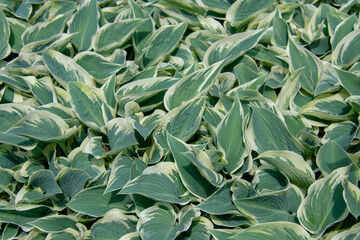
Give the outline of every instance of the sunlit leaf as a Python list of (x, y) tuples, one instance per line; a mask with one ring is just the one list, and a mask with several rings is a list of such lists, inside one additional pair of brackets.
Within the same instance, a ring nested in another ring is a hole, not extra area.
[[(297, 213), (300, 222), (303, 227), (314, 234), (321, 234), (331, 225), (344, 219), (348, 214), (347, 206), (343, 198), (343, 187), (341, 183), (344, 178), (344, 174), (345, 168), (341, 168), (333, 171), (331, 174), (324, 178), (317, 181), (311, 185), (308, 191), (308, 194), (299, 207)], [(332, 198), (332, 202), (328, 200)]]
[(96, 33), (93, 38), (92, 43), (94, 50), (98, 53), (111, 53), (115, 49), (123, 45), (132, 35), (138, 26), (139, 26), (146, 21), (142, 19), (128, 19), (117, 22), (113, 23), (109, 23), (101, 27)]
[(266, 30), (262, 29), (260, 30), (253, 30), (241, 33), (235, 34), (220, 40), (216, 42), (208, 48), (204, 57), (204, 61), (208, 67), (209, 66), (221, 60), (225, 60), (225, 63), (228, 63), (239, 57), (243, 54), (248, 50), (254, 47), (262, 37)]
[(164, 163), (159, 163), (144, 170), (142, 174), (131, 181), (118, 193), (123, 194), (140, 194), (161, 201), (169, 202), (174, 203), (185, 204), (189, 202), (190, 198), (186, 193), (186, 190), (182, 183), (178, 172), (175, 167), (175, 163), (166, 162), (162, 162)]
[(200, 211), (192, 205), (185, 207), (177, 214), (174, 209), (170, 204), (164, 203), (159, 203), (141, 212), (139, 218), (139, 222), (137, 226), (140, 235), (144, 240), (157, 239), (174, 239), (177, 235), (183, 231), (188, 229), (191, 225), (191, 221), (195, 218), (200, 216)]
[(10, 34), (10, 30), (8, 22), (5, 15), (1, 9), (0, 11), (0, 28), (2, 29), (2, 33), (0, 39), (0, 59), (2, 59), (9, 55), (11, 51), (11, 47), (9, 43)]
[(73, 210), (87, 215), (92, 216), (98, 217), (103, 216), (111, 209), (116, 208), (126, 211), (129, 207), (130, 201), (129, 196), (123, 195), (117, 195), (113, 192), (104, 194), (105, 186), (97, 186), (93, 187), (87, 188), (81, 191), (72, 198), (67, 204), (68, 207)]
[(71, 33), (78, 33), (71, 42), (77, 47), (78, 51), (88, 50), (90, 47), (92, 38), (95, 34), (98, 28), (98, 20), (99, 16), (98, 15), (97, 4), (96, 0), (87, 0), (82, 2), (78, 8), (75, 14), (73, 15), (68, 24), (69, 25), (68, 32)]
[(263, 108), (253, 107), (251, 111), (249, 121), (246, 128), (245, 133), (245, 139), (247, 143), (254, 150), (260, 153), (271, 150), (289, 150), (304, 156), (306, 155), (306, 150), (304, 146), (293, 136), (291, 134), (282, 120), (273, 113), (268, 110)]
[(158, 63), (163, 58), (173, 51), (182, 37), (187, 27), (187, 23), (182, 23), (175, 26), (165, 26), (155, 31), (153, 35), (148, 39), (143, 51), (139, 60), (140, 65), (145, 68), (150, 67)]
[(126, 234), (135, 231), (136, 227), (135, 220), (138, 220), (131, 216), (126, 215), (119, 209), (114, 208), (105, 214), (104, 217), (94, 223), (91, 228), (91, 235), (96, 239), (100, 239), (117, 240)]
[(73, 81), (76, 82), (80, 82), (92, 86), (93, 84), (93, 80), (89, 73), (87, 72), (77, 64), (70, 58), (56, 51), (50, 50), (42, 53), (45, 63), (50, 72), (53, 76), (63, 87), (67, 88), (68, 83)]
[(236, 234), (229, 239), (250, 239), (248, 240), (262, 239), (273, 240), (281, 238), (285, 239), (304, 240), (308, 240), (312, 239), (308, 233), (300, 226), (294, 223), (284, 222), (275, 222), (269, 223), (265, 223), (254, 226), (244, 230)]

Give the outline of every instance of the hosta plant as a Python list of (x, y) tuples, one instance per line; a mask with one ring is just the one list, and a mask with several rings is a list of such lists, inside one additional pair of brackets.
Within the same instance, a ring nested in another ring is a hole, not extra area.
[(360, 239), (360, 164), (359, 131), (360, 91), (360, 3), (356, 0), (212, 0), (35, 0), (13, 1), (0, 0), (0, 190), (0, 225), (1, 239), (174, 240), (229, 240), (312, 239), (337, 240)]

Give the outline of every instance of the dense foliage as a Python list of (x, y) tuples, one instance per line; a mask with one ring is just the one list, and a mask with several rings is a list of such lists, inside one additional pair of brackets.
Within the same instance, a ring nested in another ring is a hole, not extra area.
[(51, 0), (34, 0), (14, 1), (0, 0), (0, 97), (0, 223), (1, 239), (28, 239), (171, 240), (290, 239), (295, 240), (325, 239), (332, 240), (359, 239), (360, 233), (359, 146), (360, 76), (359, 0), (138, 0)]

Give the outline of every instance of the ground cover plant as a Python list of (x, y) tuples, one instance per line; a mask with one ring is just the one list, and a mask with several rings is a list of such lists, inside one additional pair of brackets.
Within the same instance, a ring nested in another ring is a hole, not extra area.
[(0, 223), (1, 239), (43, 239), (166, 240), (297, 239), (351, 240), (360, 238), (360, 212), (359, 165), (360, 58), (359, 1), (355, 0), (147, 0), (85, 0), (81, 1), (59, 0), (34, 0), (14, 1), (0, 0), (0, 67)]

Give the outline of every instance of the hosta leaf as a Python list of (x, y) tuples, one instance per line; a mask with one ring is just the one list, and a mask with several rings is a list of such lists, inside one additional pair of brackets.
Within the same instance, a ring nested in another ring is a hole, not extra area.
[(112, 119), (114, 115), (113, 111), (109, 105), (104, 101), (104, 93), (100, 90), (79, 82), (72, 82), (68, 84), (69, 90), (70, 100), (73, 107), (78, 118), (86, 125), (99, 131), (105, 124), (108, 120)]
[(206, 30), (200, 30), (195, 32), (194, 32), (187, 36), (185, 40), (186, 45), (190, 48), (190, 50), (194, 51), (200, 60), (203, 60), (206, 52), (209, 47), (214, 43), (219, 40), (224, 38), (224, 36), (222, 35), (212, 33)]
[(76, 8), (77, 3), (70, 1), (55, 0), (50, 2), (46, 1), (42, 5), (35, 13), (34, 16), (31, 17), (30, 22), (33, 23), (48, 21), (52, 20), (52, 19), (58, 15), (60, 15), (69, 12), (69, 13), (73, 12)]
[(132, 232), (136, 230), (136, 226), (135, 222), (137, 219), (130, 216), (125, 215), (120, 209), (112, 209), (104, 215), (105, 216), (93, 224), (90, 230), (92, 235), (94, 239), (105, 240), (117, 240), (126, 234)]
[(139, 26), (147, 20), (141, 19), (125, 19), (127, 20), (122, 20), (118, 22), (113, 23), (109, 23), (103, 26), (98, 30), (94, 36), (92, 41), (92, 45), (96, 53), (101, 53), (108, 54), (113, 52), (117, 48), (121, 46), (126, 43), (126, 42), (132, 35), (138, 26)]
[(259, 77), (259, 74), (251, 69), (243, 63), (240, 63), (234, 67), (234, 71), (236, 76), (238, 80), (240, 85), (246, 84), (247, 83), (254, 79)]
[(317, 57), (312, 53), (308, 50), (296, 43), (291, 37), (288, 42), (287, 49), (288, 54), (290, 59), (290, 70), (294, 71), (300, 68), (304, 68), (301, 75), (300, 80), (302, 87), (311, 93), (314, 93), (315, 87), (319, 80), (320, 69), (321, 63)]
[(112, 164), (111, 172), (109, 178), (107, 187), (105, 191), (105, 193), (106, 193), (121, 189), (127, 182), (142, 174), (141, 173), (147, 168), (147, 165), (142, 161), (138, 159), (133, 160), (127, 157), (124, 157), (120, 156), (122, 157), (117, 157)]
[(110, 193), (103, 194), (106, 186), (95, 186), (93, 187), (87, 188), (81, 191), (72, 198), (67, 204), (68, 207), (74, 211), (80, 212), (90, 216), (99, 217), (104, 216), (110, 209), (117, 208), (126, 211), (129, 207), (131, 200), (129, 196), (123, 195), (117, 195), (114, 192)]
[(90, 47), (92, 38), (95, 34), (98, 28), (98, 22), (99, 16), (97, 6), (97, 0), (87, 0), (86, 1), (82, 1), (75, 14), (73, 14), (68, 24), (69, 25), (68, 32), (71, 33), (79, 33), (73, 38), (72, 42), (76, 47), (79, 51), (88, 50)]
[(262, 160), (274, 166), (277, 170), (281, 172), (289, 178), (291, 182), (292, 182), (299, 187), (308, 188), (315, 180), (315, 176), (313, 171), (303, 158), (302, 156), (296, 153), (289, 151), (267, 151), (260, 154), (257, 158)]
[(56, 183), (54, 174), (49, 170), (42, 169), (34, 172), (31, 175), (27, 184), (33, 187), (32, 188), (28, 187), (24, 187), (20, 190), (16, 196), (15, 201), (17, 204), (25, 202), (40, 202), (45, 200), (57, 194), (61, 193), (61, 189)]
[(360, 229), (355, 227), (348, 230), (343, 231), (337, 234), (330, 239), (332, 240), (355, 240), (359, 239), (360, 235), (359, 230)]
[(304, 31), (302, 31), (301, 36), (306, 42), (310, 44), (314, 42), (314, 40), (320, 36), (321, 32), (321, 30), (325, 27), (324, 20), (325, 20), (327, 15), (338, 13), (337, 12), (334, 8), (327, 4), (323, 4), (316, 8), (316, 9), (309, 22), (307, 22)]
[(144, 48), (147, 41), (152, 35), (154, 31), (154, 24), (150, 18), (149, 19), (149, 14), (136, 2), (133, 0), (129, 0), (129, 4), (133, 13), (135, 19), (136, 18), (147, 19), (142, 25), (137, 28), (133, 35), (133, 40), (134, 46), (138, 54), (141, 53)]
[(300, 109), (300, 113), (304, 115), (308, 115), (325, 120), (332, 121), (341, 121), (350, 120), (354, 116), (354, 112), (349, 104), (347, 104), (341, 94), (324, 94), (320, 95), (305, 105)]
[(32, 7), (31, 2), (23, 1), (25, 2), (21, 2), (16, 8), (14, 12), (14, 16), (15, 14), (16, 16), (27, 20), (29, 17), (31, 13), (33, 8)]
[(211, 229), (213, 230), (209, 230), (212, 236), (217, 240), (230, 240), (233, 235), (234, 235), (239, 232), (235, 230), (221, 229)]
[(274, 4), (275, 0), (266, 1), (266, 0), (257, 1), (253, 0), (248, 1), (244, 0), (237, 0), (236, 2), (231, 5), (226, 14), (226, 20), (232, 24), (233, 25), (239, 24), (240, 23), (244, 21), (249, 17), (254, 14)]
[[(192, 150), (188, 145), (179, 139), (174, 137), (170, 134), (167, 135), (168, 140), (168, 144), (173, 155), (175, 159), (175, 165), (179, 172), (180, 177), (185, 187), (193, 194), (201, 198), (206, 198), (212, 194), (216, 189), (214, 185), (205, 177), (203, 171), (206, 166), (201, 166), (204, 168), (199, 168), (195, 163), (200, 163), (201, 161), (200, 159), (196, 159), (193, 155), (187, 153)], [(215, 177), (220, 178), (217, 182), (217, 186), (219, 180), (222, 180), (222, 176), (219, 176), (210, 169), (206, 169), (212, 173)], [(211, 164), (209, 159), (207, 159), (207, 165)], [(191, 155), (188, 158), (187, 155)]]
[(282, 120), (272, 112), (264, 108), (252, 107), (249, 119), (245, 132), (245, 140), (250, 147), (257, 152), (262, 153), (266, 151), (275, 150), (287, 150), (292, 151), (301, 155), (306, 156), (307, 152), (306, 150), (297, 139), (293, 137)]
[(345, 67), (349, 66), (354, 63), (360, 58), (360, 54), (356, 51), (360, 45), (360, 30), (354, 30), (343, 38), (342, 39), (337, 45), (332, 54), (332, 62), (337, 65), (341, 67)]
[(145, 152), (143, 157), (143, 161), (149, 164), (153, 164), (159, 162), (161, 159), (164, 153), (163, 149), (159, 144), (155, 143), (153, 145), (147, 148)]
[[(257, 60), (263, 61), (265, 65), (267, 63), (273, 65), (278, 65), (288, 68), (288, 64), (283, 60), (281, 60), (281, 53), (274, 50), (270, 48), (266, 48), (261, 45), (257, 45), (245, 53), (249, 56)], [(264, 36), (266, 33), (265, 31)]]
[(284, 175), (278, 171), (274, 169), (270, 168), (260, 168), (256, 170), (255, 175), (251, 183), (249, 190), (250, 190), (249, 195), (250, 196), (257, 196), (270, 193), (279, 193), (287, 191), (289, 189), (290, 185), (289, 179)]
[(360, 189), (355, 185), (349, 181), (348, 180), (344, 180), (343, 183), (344, 190), (343, 195), (345, 201), (351, 214), (355, 217), (358, 218), (360, 215)]
[(92, 155), (85, 153), (84, 149), (81, 147), (79, 147), (74, 149), (69, 153), (68, 157), (70, 165), (71, 168), (75, 168), (83, 170), (90, 175), (91, 179), (97, 176), (101, 173), (106, 171), (105, 168), (104, 160), (102, 159), (95, 159)]
[(358, 80), (358, 76), (350, 72), (342, 70), (335, 68), (335, 70), (339, 78), (341, 85), (352, 95), (360, 95), (360, 84)]
[(265, 82), (267, 77), (265, 73), (264, 75), (258, 77), (244, 84), (243, 84), (236, 88), (234, 88), (227, 93), (232, 96), (235, 91), (248, 90), (254, 90), (258, 91)]
[(53, 85), (51, 78), (47, 77), (45, 77), (40, 79), (28, 78), (26, 79), (27, 81), (30, 86), (31, 91), (36, 98), (43, 104), (46, 104), (51, 103), (54, 101), (54, 97), (55, 93)]
[(351, 164), (352, 162), (349, 156), (345, 150), (340, 147), (337, 143), (333, 141), (330, 141), (321, 146), (321, 147), (318, 152), (316, 160), (317, 164), (321, 170), (324, 174), (330, 174), (330, 173), (338, 168), (347, 166)]
[(73, 168), (63, 168), (58, 174), (56, 177), (56, 180), (62, 191), (67, 198), (71, 198), (74, 196), (83, 189), (86, 182), (86, 181), (90, 179), (90, 175), (86, 172), (84, 170)]
[(41, 205), (36, 205), (32, 204), (30, 205), (5, 206), (1, 205), (0, 208), (0, 222), (4, 223), (12, 223), (20, 226), (23, 230), (28, 231), (33, 227), (29, 224), (33, 221), (46, 216), (53, 215), (54, 213), (55, 212), (48, 207)]
[(10, 28), (11, 34), (11, 40), (9, 42), (11, 46), (11, 51), (15, 53), (19, 53), (24, 44), (21, 38), (21, 37), (23, 33), (29, 25), (28, 23), (19, 19), (13, 18), (7, 18), (8, 23)]
[(175, 167), (175, 164), (170, 162), (162, 162), (164, 163), (159, 163), (144, 170), (142, 174), (131, 181), (118, 193), (123, 194), (139, 194), (161, 201), (169, 202), (173, 203), (186, 204), (189, 202), (190, 198), (187, 193), (185, 188), (182, 183), (178, 172)]
[(25, 137), (7, 133), (0, 133), (0, 143), (8, 145), (10, 145), (22, 148), (26, 150), (31, 150), (35, 148), (38, 142), (36, 140)]
[(360, 112), (360, 96), (350, 96), (352, 97), (348, 97), (346, 100), (346, 102), (350, 104), (350, 105), (356, 112)]
[(47, 170), (39, 170), (32, 174), (29, 179), (28, 184), (34, 186), (38, 187), (47, 195), (55, 195), (53, 194), (61, 193), (61, 189), (60, 188), (57, 184), (55, 180), (54, 174), (51, 171)]
[(121, 107), (124, 108), (125, 104), (130, 101), (134, 101), (138, 103), (145, 111), (148, 108), (154, 108), (151, 106), (156, 106), (160, 104), (163, 100), (163, 96), (164, 92), (174, 84), (177, 80), (177, 79), (166, 77), (153, 77), (134, 81), (124, 85), (117, 90), (116, 94), (120, 103), (120, 110), (124, 110)]
[(22, 53), (39, 53), (47, 50), (62, 51), (64, 50), (66, 46), (73, 38), (76, 34), (77, 33), (73, 34), (59, 33), (47, 39), (34, 42), (32, 42), (22, 47), (20, 51)]
[(103, 142), (102, 137), (92, 137), (85, 147), (85, 152), (92, 154), (95, 158), (99, 159), (108, 155), (113, 155), (130, 146), (138, 143), (135, 138), (135, 134), (134, 129), (132, 125), (128, 119), (119, 118), (115, 118), (105, 124), (105, 131), (109, 140), (109, 149), (104, 148), (105, 144)]
[(296, 218), (295, 214), (303, 198), (301, 191), (296, 187), (292, 186), (289, 190), (285, 192), (275, 193), (269, 193), (253, 197), (245, 198), (241, 199), (237, 199), (233, 197), (233, 201), (235, 205), (241, 213), (252, 216), (260, 223), (264, 223), (268, 222), (279, 221), (296, 222)]
[(331, 225), (344, 219), (348, 214), (347, 206), (343, 198), (343, 187), (341, 183), (343, 181), (346, 168), (341, 168), (335, 170), (328, 176), (317, 181), (310, 186), (307, 197), (304, 200), (299, 207), (297, 213), (301, 225), (310, 232), (314, 234), (321, 234)]
[(79, 235), (79, 232), (76, 230), (69, 228), (68, 228), (61, 232), (51, 233), (50, 233), (46, 236), (48, 239), (57, 240), (65, 239), (72, 240), (76, 240)]
[(161, 121), (164, 116), (165, 116), (165, 112), (157, 110), (155, 110), (152, 114), (141, 119), (140, 124), (139, 122), (135, 122), (134, 125), (135, 129), (139, 132), (144, 139), (146, 139), (155, 128)]
[(308, 233), (300, 226), (298, 224), (287, 222), (278, 222), (274, 222), (261, 224), (245, 229), (229, 238), (230, 239), (236, 239), (241, 240), (239, 239), (258, 240), (275, 240), (280, 238), (283, 239), (306, 240), (310, 240), (312, 239)]
[(162, 147), (167, 149), (168, 147), (166, 132), (170, 134), (175, 137), (185, 141), (189, 139), (195, 132), (199, 126), (205, 106), (205, 97), (200, 97), (202, 98), (197, 98), (189, 102), (170, 111), (163, 119), (155, 130), (153, 135), (158, 144)]
[(73, 111), (69, 108), (59, 103), (54, 103), (51, 103), (43, 105), (36, 107), (37, 110), (41, 110), (46, 111), (53, 113), (57, 115), (66, 121), (69, 121), (69, 124), (71, 121), (69, 120), (72, 120), (75, 116)]
[(77, 230), (76, 223), (77, 223), (77, 219), (69, 216), (65, 216), (57, 215), (59, 216), (54, 215), (56, 216), (49, 216), (43, 217), (31, 222), (30, 224), (35, 227), (44, 232), (50, 233), (51, 232), (58, 232), (63, 231), (68, 228), (73, 228), (71, 229)]
[(288, 27), (286, 21), (278, 17), (274, 17), (273, 20), (273, 28), (274, 28), (272, 37), (271, 41), (274, 45), (282, 47), (284, 47), (287, 45), (288, 41)]
[(332, 38), (334, 36), (334, 32), (336, 28), (347, 16), (345, 13), (345, 15), (335, 14), (337, 13), (332, 13), (327, 16), (327, 24), (329, 27), (328, 32), (329, 30), (329, 34)]
[(202, 202), (202, 203), (197, 206), (199, 209), (205, 212), (212, 214), (223, 214), (236, 210), (236, 208), (232, 202), (232, 198), (230, 188), (233, 182), (229, 182), (224, 184), (224, 186)]
[(226, 13), (226, 12), (231, 5), (231, 3), (232, 1), (227, 0), (223, 1), (219, 0), (208, 0), (203, 2), (204, 6), (208, 9), (219, 13)]
[(25, 79), (34, 79), (34, 77), (32, 76), (24, 76), (16, 75), (6, 72), (0, 72), (0, 81), (4, 82), (4, 83), (8, 84), (16, 89), (18, 89), (27, 92), (30, 90), (28, 84), (27, 84)]
[[(197, 5), (193, 2), (195, 1), (187, 0), (183, 1), (175, 0), (170, 3), (166, 2), (161, 2), (161, 6), (165, 6), (168, 8), (172, 8), (178, 10), (180, 10), (179, 13), (185, 16), (189, 18), (191, 18), (192, 17), (188, 17), (188, 14), (198, 15), (202, 16), (205, 15), (205, 9), (203, 8), (203, 4), (199, 4)], [(165, 10), (165, 13), (169, 14), (170, 13)], [(176, 18), (181, 18), (177, 16), (176, 16)], [(164, 11), (162, 7), (161, 9)]]
[(131, 232), (133, 233), (129, 233), (122, 236), (119, 240), (141, 240), (140, 236), (139, 236), (138, 232)]
[(353, 122), (349, 121), (345, 121), (347, 122), (334, 123), (329, 126), (329, 127), (325, 128), (325, 134), (322, 140), (323, 145), (324, 144), (330, 141), (334, 141), (338, 144), (345, 150), (348, 148), (351, 142), (355, 136), (357, 129), (357, 127)]
[(28, 106), (21, 104), (14, 103), (11, 103), (7, 104), (1, 104), (0, 107), (0, 132), (5, 132), (19, 121), (25, 116), (33, 110), (30, 106)]
[(0, 194), (3, 190), (3, 189), (7, 187), (13, 180), (13, 175), (12, 171), (8, 170), (9, 169), (4, 169), (0, 168), (0, 174), (1, 172), (0, 179)]
[(218, 125), (221, 121), (224, 116), (222, 113), (212, 108), (206, 107), (204, 113), (203, 117), (205, 121), (213, 127), (217, 127)]
[(143, 51), (139, 60), (140, 66), (147, 68), (152, 66), (156, 64), (169, 54), (176, 48), (184, 33), (187, 27), (187, 23), (181, 23), (174, 26), (165, 26), (160, 28), (156, 31), (154, 33), (148, 40)]
[(315, 96), (317, 96), (321, 94), (330, 92), (334, 92), (340, 89), (340, 84), (339, 79), (336, 73), (334, 66), (329, 63), (323, 61), (322, 64), (323, 66), (322, 71), (319, 78), (319, 81), (316, 87), (315, 92)]
[(0, 59), (2, 59), (6, 57), (10, 54), (11, 50), (11, 47), (9, 43), (10, 33), (10, 28), (7, 20), (5, 15), (1, 9), (0, 12), (0, 28), (2, 29), (2, 33), (0, 39)]
[(232, 173), (241, 167), (247, 154), (247, 150), (243, 141), (243, 127), (244, 113), (242, 107), (238, 98), (236, 98), (230, 110), (227, 114), (222, 120), (219, 124), (216, 130), (217, 136), (218, 146), (223, 153), (225, 158), (228, 162), (225, 168), (228, 173)]
[(213, 225), (211, 221), (204, 217), (200, 217), (193, 219), (193, 221), (191, 227), (185, 232), (184, 232), (178, 236), (178, 238), (186, 240), (198, 240), (196, 239), (206, 240), (210, 239), (210, 234), (209, 230), (213, 229)]
[(93, 78), (102, 80), (108, 78), (114, 74), (122, 68), (124, 67), (120, 65), (113, 63), (110, 62), (101, 55), (93, 52), (86, 51), (80, 53), (75, 56), (74, 61), (87, 71)]
[(9, 223), (7, 224), (3, 227), (3, 230), (1, 240), (5, 240), (13, 238), (16, 236), (19, 229), (19, 227), (15, 225)]
[(77, 64), (70, 58), (66, 56), (59, 52), (51, 50), (49, 50), (42, 53), (44, 60), (45, 65), (46, 65), (50, 72), (53, 76), (63, 87), (67, 89), (69, 82), (80, 82), (86, 84), (90, 86), (94, 85), (93, 80), (90, 74)]
[(198, 169), (203, 176), (213, 185), (217, 187), (221, 187), (222, 185), (223, 180), (223, 176), (215, 171), (211, 161), (208, 155), (203, 151), (199, 149), (195, 148), (188, 152), (183, 153), (183, 155), (189, 159)]
[(276, 105), (279, 109), (283, 110), (287, 110), (289, 107), (290, 99), (294, 97), (300, 89), (301, 88), (300, 79), (302, 74), (303, 68), (301, 68), (292, 73), (290, 77), (286, 78), (286, 81), (279, 94), (276, 100)]
[[(193, 64), (196, 62), (194, 57), (192, 54), (191, 50), (185, 44), (181, 43), (180, 43), (179, 47), (175, 49), (170, 58), (173, 56), (178, 58), (182, 61), (184, 62), (183, 67), (184, 70), (194, 66)], [(190, 74), (190, 72), (187, 72), (187, 74)]]
[(336, 26), (333, 37), (331, 39), (332, 49), (334, 50), (341, 40), (347, 35), (354, 30), (354, 26), (358, 21), (356, 15), (351, 15)]
[(10, 169), (26, 161), (27, 159), (24, 158), (24, 156), (18, 156), (12, 151), (12, 147), (10, 146), (1, 146), (0, 149), (0, 167), (4, 169)]
[(210, 215), (210, 217), (213, 223), (218, 226), (222, 226), (230, 228), (232, 227), (247, 226), (251, 226), (259, 223), (252, 217), (248, 216), (247, 216), (241, 213), (238, 213), (238, 211), (233, 212), (229, 214), (217, 215)]
[(102, 89), (103, 89), (106, 101), (111, 107), (115, 109), (117, 105), (117, 101), (115, 93), (115, 90), (116, 78), (114, 74), (107, 82), (106, 81), (102, 87)]
[(45, 141), (59, 141), (64, 140), (70, 137), (75, 131), (75, 127), (71, 128), (69, 126), (63, 119), (56, 115), (46, 111), (36, 110), (38, 111), (33, 111), (28, 114), (8, 130), (7, 133), (25, 136), (38, 140)]
[(137, 229), (142, 239), (146, 240), (157, 239), (175, 239), (175, 237), (183, 231), (187, 230), (191, 225), (193, 219), (200, 216), (200, 211), (193, 206), (194, 205), (189, 205), (181, 209), (181, 210), (177, 215), (174, 209), (170, 204), (164, 203), (157, 203), (153, 206), (141, 212), (139, 216), (139, 221), (137, 227)]
[(105, 127), (107, 135), (109, 140), (110, 146), (111, 151), (119, 151), (127, 147), (132, 145), (137, 144), (135, 137), (134, 129), (132, 125), (129, 120), (121, 118), (115, 118), (105, 124)]
[(210, 89), (214, 82), (217, 76), (221, 70), (223, 65), (223, 61), (210, 65), (212, 66), (197, 71), (180, 80), (170, 87), (167, 91), (164, 97), (164, 104), (168, 111), (180, 106), (185, 102), (194, 98), (200, 96), (204, 94)]
[(251, 30), (246, 32), (234, 34), (218, 41), (211, 45), (207, 50), (204, 56), (204, 63), (209, 66), (219, 61), (225, 60), (225, 64), (230, 62), (234, 60), (242, 55), (248, 50), (254, 47), (258, 42), (266, 31), (266, 29), (262, 29), (260, 30)]
[(22, 38), (24, 45), (34, 42), (48, 39), (57, 34), (62, 32), (64, 27), (65, 21), (67, 20), (68, 16), (64, 14), (63, 15), (59, 15), (52, 19), (51, 21), (47, 22), (41, 22), (31, 26), (31, 27), (27, 28), (22, 35)]

